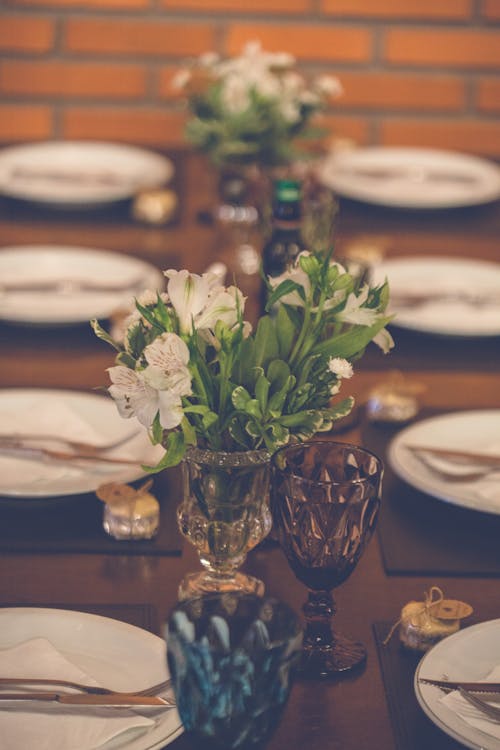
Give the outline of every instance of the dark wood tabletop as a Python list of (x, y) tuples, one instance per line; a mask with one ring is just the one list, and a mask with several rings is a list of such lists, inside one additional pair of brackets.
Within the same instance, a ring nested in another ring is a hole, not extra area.
[[(376, 535), (350, 579), (334, 593), (339, 610), (335, 618), (338, 629), (364, 642), (369, 653), (365, 670), (338, 681), (296, 681), (282, 721), (268, 746), (270, 750), (408, 750), (393, 731), (390, 692), (385, 688), (374, 635), (374, 623), (394, 623), (406, 601), (423, 599), (423, 593), (433, 585), (441, 587), (448, 597), (466, 601), (475, 609), (467, 625), (500, 617), (500, 573), (432, 575), (386, 573), (381, 538)], [(145, 259), (161, 269), (172, 267), (201, 272), (214, 260), (223, 260), (255, 307), (260, 282), (257, 275), (242, 277), (232, 249), (218, 226), (205, 218), (214, 198), (212, 175), (200, 158), (188, 152), (173, 154), (177, 172), (173, 186), (179, 197), (179, 215), (170, 225), (155, 227), (133, 221), (127, 201), (106, 210), (63, 211), (0, 198), (0, 246), (39, 244), (83, 246), (111, 250)], [(94, 552), (2, 550), (1, 542), (0, 605), (5, 606), (50, 606), (93, 612), (131, 622), (161, 635), (164, 618), (176, 601), (177, 586), (184, 573), (200, 568), (194, 550), (179, 540), (182, 555), (149, 554), (146, 548), (141, 554)], [(421, 406), (434, 412), (475, 408), (500, 408), (500, 338), (454, 339), (394, 330), (396, 349), (386, 357), (370, 346), (364, 359), (357, 364), (355, 375), (344, 387), (362, 402), (370, 388), (395, 368), (422, 385)], [(500, 261), (500, 203), (472, 208), (422, 212), (380, 208), (341, 199), (337, 236), (340, 255), (353, 241), (379, 243), (389, 257), (427, 254)], [(93, 335), (88, 325), (48, 328), (0, 323), (0, 384), (2, 388), (26, 386), (91, 390), (106, 384), (106, 368), (112, 364), (113, 352)], [(296, 581), (277, 545), (266, 541), (250, 553), (244, 569), (265, 581), (267, 592), (288, 602), (298, 613), (305, 600), (305, 589)], [(422, 713), (417, 719), (428, 750), (453, 747), (444, 733), (429, 724)], [(359, 420), (337, 434), (341, 441), (362, 443), (366, 440), (361, 411)], [(191, 741), (183, 735), (171, 744), (172, 750), (195, 750)], [(426, 520), (431, 528), (436, 522), (431, 512)], [(420, 711), (417, 705), (408, 705), (408, 713)], [(387, 436), (380, 431), (380, 451)], [(446, 525), (442, 509), (437, 516)], [(410, 492), (403, 483), (398, 491)]]

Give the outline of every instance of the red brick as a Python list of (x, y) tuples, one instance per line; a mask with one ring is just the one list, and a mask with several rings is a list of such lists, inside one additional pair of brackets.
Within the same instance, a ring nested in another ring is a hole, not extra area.
[(170, 9), (189, 10), (198, 10), (206, 12), (243, 13), (274, 13), (290, 15), (291, 14), (303, 14), (311, 11), (311, 4), (310, 0), (240, 0), (236, 3), (235, 0), (162, 0), (162, 5), (166, 8)]
[(463, 108), (465, 100), (464, 82), (458, 77), (440, 75), (415, 75), (399, 73), (354, 73), (340, 72), (339, 77), (343, 86), (344, 92), (338, 103), (339, 108), (348, 107), (366, 107), (374, 110), (392, 108), (398, 108), (414, 110), (458, 110)]
[(51, 137), (52, 133), (52, 118), (50, 108), (45, 106), (2, 105), (0, 108), (0, 141), (7, 142), (29, 140), (42, 140)]
[(41, 53), (46, 52), (52, 49), (54, 41), (54, 25), (52, 20), (44, 18), (24, 16), (4, 16), (0, 21), (0, 49), (12, 51), (16, 51), (36, 53)]
[(59, 97), (70, 97), (75, 96), (117, 98), (127, 97), (134, 98), (144, 95), (146, 88), (146, 70), (138, 66), (126, 66), (61, 62), (40, 62), (7, 61), (0, 64), (0, 90), (8, 94), (45, 95)]
[(392, 63), (427, 66), (442, 65), (473, 68), (478, 67), (498, 67), (500, 63), (500, 32), (465, 30), (412, 30), (392, 29), (387, 32), (385, 52), (385, 59)]
[(334, 26), (329, 27), (317, 25), (291, 24), (287, 25), (285, 33), (283, 26), (274, 24), (260, 25), (246, 24), (229, 26), (227, 35), (226, 52), (230, 55), (238, 54), (247, 41), (260, 40), (263, 48), (270, 51), (280, 51), (284, 50), (303, 60), (362, 62), (370, 60), (372, 52), (372, 37), (370, 32), (364, 28), (345, 27), (341, 29)]
[(86, 19), (68, 19), (65, 29), (64, 45), (67, 50), (80, 53), (96, 53), (108, 55), (118, 54), (161, 55), (197, 55), (214, 48), (214, 26), (197, 22), (192, 24), (132, 20)]
[(482, 5), (482, 15), (486, 18), (496, 21), (500, 21), (500, 0), (483, 0)]
[(478, 119), (456, 120), (422, 120), (390, 119), (381, 124), (381, 143), (385, 145), (395, 145), (431, 147), (456, 150), (493, 157), (500, 157), (500, 130), (496, 122), (486, 122)]
[(391, 19), (395, 18), (408, 19), (435, 19), (464, 20), (470, 17), (471, 9), (471, 0), (367, 0), (328, 0), (322, 0), (321, 8), (326, 13), (338, 16), (350, 16), (364, 18), (378, 18)]
[(477, 106), (479, 110), (487, 112), (500, 112), (500, 78), (494, 79), (484, 79), (479, 81), (477, 85)]
[(323, 138), (327, 144), (332, 143), (338, 139), (348, 139), (359, 145), (364, 145), (368, 143), (369, 134), (367, 121), (363, 118), (359, 117), (353, 117), (334, 114), (336, 115), (325, 115), (317, 118), (314, 123), (323, 128), (330, 133)]
[(95, 9), (117, 10), (130, 9), (147, 9), (150, 5), (150, 0), (7, 0), (7, 1), (18, 5), (45, 7), (49, 8), (56, 7), (62, 9), (66, 9), (79, 8), (84, 9), (88, 8)]
[(97, 108), (70, 108), (63, 114), (63, 133), (66, 138), (98, 139), (122, 141), (161, 146), (180, 145), (183, 141), (183, 135), (185, 116), (178, 112), (167, 112), (163, 109), (159, 110), (140, 110)]

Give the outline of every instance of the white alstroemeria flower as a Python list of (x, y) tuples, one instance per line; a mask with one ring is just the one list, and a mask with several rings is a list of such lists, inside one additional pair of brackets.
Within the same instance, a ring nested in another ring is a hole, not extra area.
[[(138, 295), (137, 300), (141, 306), (155, 305), (157, 302), (157, 292), (153, 290), (147, 289), (144, 290)], [(163, 302), (167, 303), (169, 298), (167, 292), (163, 292), (159, 294)]]
[(223, 105), (227, 111), (233, 114), (237, 114), (244, 111), (249, 107), (250, 101), (248, 91), (248, 87), (244, 79), (238, 75), (231, 75), (226, 78), (222, 89), (221, 96)]
[(349, 294), (344, 310), (337, 314), (336, 319), (340, 321), (359, 325), (370, 326), (374, 324), (379, 317), (378, 310), (361, 307), (367, 300), (369, 292), (369, 288), (366, 284), (361, 290), (358, 296), (354, 293)]
[(192, 274), (185, 270), (179, 271), (173, 270), (169, 270), (164, 272), (169, 280), (167, 288), (171, 303), (178, 317), (181, 333), (188, 333), (192, 331), (193, 320), (204, 308), (207, 302), (209, 293), (209, 285), (207, 279), (196, 274)]
[(321, 94), (330, 98), (335, 98), (339, 96), (343, 93), (343, 88), (340, 82), (336, 77), (327, 75), (321, 75), (316, 79), (315, 84), (316, 88), (319, 92)]
[(300, 118), (300, 109), (297, 103), (291, 100), (283, 99), (280, 103), (279, 109), (282, 116), (284, 120), (288, 123), (293, 123), (297, 122)]
[(189, 358), (189, 349), (183, 340), (174, 333), (167, 332), (158, 337), (144, 349), (144, 356), (149, 365), (142, 373), (143, 378), (146, 383), (157, 390), (166, 391), (177, 397), (191, 395), (191, 376), (188, 368)]
[(110, 394), (116, 403), (120, 416), (124, 418), (136, 417), (143, 426), (150, 428), (158, 411), (158, 392), (144, 381), (142, 374), (123, 366), (118, 365), (107, 369), (112, 383), (108, 390)]
[(218, 292), (212, 293), (209, 297), (207, 304), (203, 311), (198, 315), (195, 322), (196, 330), (213, 329), (218, 321), (222, 321), (230, 327), (234, 326), (238, 320), (238, 309), (242, 312), (244, 308), (245, 298), (237, 287), (231, 286)]
[(193, 74), (187, 69), (181, 69), (172, 77), (171, 84), (174, 89), (180, 90), (184, 89), (191, 79)]
[(216, 65), (220, 59), (220, 57), (217, 53), (213, 51), (208, 52), (204, 53), (199, 57), (199, 62), (202, 67), (206, 67), (208, 68), (212, 67)]
[(385, 355), (394, 347), (394, 341), (390, 333), (384, 328), (376, 334), (372, 341), (379, 347)]
[(344, 358), (338, 357), (330, 357), (328, 364), (328, 369), (340, 379), (348, 379), (352, 377), (353, 373), (353, 368), (350, 362)]

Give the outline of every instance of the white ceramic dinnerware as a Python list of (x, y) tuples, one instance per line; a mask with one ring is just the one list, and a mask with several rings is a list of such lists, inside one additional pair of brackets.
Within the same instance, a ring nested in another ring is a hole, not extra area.
[[(500, 620), (496, 619), (465, 628), (439, 642), (423, 657), (415, 673), (414, 686), (418, 702), (431, 721), (447, 734), (472, 750), (498, 750), (500, 743), (500, 725), (487, 719), (474, 709), (468, 710), (464, 704), (459, 713), (452, 709), (452, 703), (442, 690), (437, 687), (420, 682), (422, 678), (464, 681), (483, 681), (500, 666)], [(461, 712), (473, 720), (474, 725), (467, 722), (462, 716)]]
[[(19, 607), (0, 609), (0, 660), (5, 661), (6, 651), (38, 639), (44, 639), (68, 662), (100, 685), (119, 691), (137, 691), (158, 683), (168, 678), (165, 640), (140, 628), (102, 616), (67, 610)], [(104, 750), (159, 750), (174, 740), (183, 730), (176, 709), (144, 709), (135, 707), (133, 711), (144, 715), (147, 720), (142, 727), (128, 729), (98, 747)], [(50, 743), (50, 721), (57, 722), (61, 720), (74, 724), (73, 742), (79, 733), (87, 737), (89, 729), (85, 724), (87, 719), (94, 720), (99, 717), (113, 721), (113, 711), (118, 718), (125, 712), (130, 717), (130, 709), (97, 709), (87, 706), (77, 707), (66, 713), (62, 707), (53, 704), (45, 708), (45, 727)], [(40, 722), (41, 717), (30, 712), (40, 711), (40, 703), (24, 703), (16, 708), (22, 722)], [(11, 664), (11, 670), (17, 669), (16, 676), (24, 676), (27, 669), (30, 676), (41, 676), (42, 667), (39, 663), (30, 665), (20, 663), (18, 667)], [(95, 745), (88, 746), (86, 738), (78, 750), (91, 750)], [(3, 722), (0, 707), (0, 728)], [(53, 667), (47, 661), (47, 669)], [(12, 713), (12, 702), (8, 704)]]
[[(398, 476), (417, 489), (441, 500), (473, 510), (496, 514), (500, 514), (500, 409), (485, 409), (481, 410), (460, 411), (429, 418), (415, 423), (400, 431), (391, 442), (388, 449), (388, 462)], [(464, 457), (457, 460), (414, 450), (415, 447), (445, 449), (498, 457), (498, 465), (487, 466)]]
[(167, 183), (173, 176), (174, 168), (170, 159), (151, 151), (123, 144), (94, 141), (51, 141), (14, 146), (0, 150), (0, 194), (56, 207), (89, 208), (131, 197), (141, 190), (159, 187)]
[(134, 298), (146, 289), (163, 290), (166, 280), (159, 269), (138, 258), (114, 252), (83, 247), (40, 245), (6, 247), (0, 250), (0, 320), (24, 324), (48, 326), (87, 323), (93, 318), (106, 319), (118, 311), (134, 309)]
[[(146, 475), (141, 465), (155, 465), (164, 453), (160, 445), (153, 446), (146, 432), (134, 418), (127, 420), (120, 417), (114, 401), (109, 396), (75, 391), (51, 389), (8, 388), (0, 390), (0, 496), (15, 498), (46, 498), (94, 492), (99, 485), (109, 482), (131, 482)], [(66, 452), (73, 450), (55, 438), (65, 438), (82, 441), (101, 447), (103, 456), (115, 459), (124, 459), (132, 463), (110, 463), (87, 460), (62, 460), (52, 459), (36, 452), (37, 447)], [(5, 437), (17, 434), (23, 443), (32, 447), (34, 451), (4, 449)], [(111, 450), (105, 450), (106, 445), (117, 442), (121, 444)]]
[(451, 151), (410, 147), (386, 147), (381, 146), (334, 151), (329, 155), (320, 169), (320, 179), (338, 195), (368, 203), (391, 207), (415, 209), (438, 209), (470, 206), (495, 201), (500, 197), (500, 168), (494, 163), (481, 158)]
[(465, 258), (426, 256), (388, 258), (374, 267), (372, 274), (374, 283), (382, 283), (387, 277), (391, 291), (389, 311), (395, 315), (391, 325), (404, 329), (444, 336), (471, 337), (500, 336), (500, 263)]

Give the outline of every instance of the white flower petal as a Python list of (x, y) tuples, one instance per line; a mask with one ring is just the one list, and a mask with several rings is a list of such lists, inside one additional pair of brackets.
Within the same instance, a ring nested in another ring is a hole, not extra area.
[(206, 279), (196, 274), (192, 274), (185, 270), (180, 271), (170, 270), (164, 273), (169, 279), (167, 288), (170, 299), (178, 318), (181, 331), (186, 333), (191, 331), (193, 318), (203, 309), (206, 304), (209, 292), (209, 287)]

